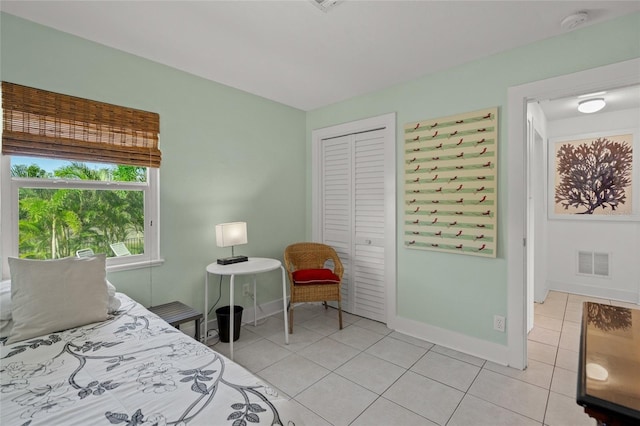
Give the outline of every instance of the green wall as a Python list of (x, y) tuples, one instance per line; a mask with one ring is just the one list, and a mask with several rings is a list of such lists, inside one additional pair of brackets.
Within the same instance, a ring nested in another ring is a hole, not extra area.
[[(589, 27), (423, 77), (419, 79), (312, 111), (307, 113), (307, 146), (310, 153), (311, 130), (395, 111), (397, 115), (397, 247), (397, 316), (406, 318), (499, 344), (506, 344), (506, 333), (493, 331), (493, 314), (507, 315), (507, 256), (505, 252), (507, 232), (507, 186), (506, 165), (508, 144), (523, 142), (507, 140), (507, 93), (509, 87), (630, 59), (640, 57), (640, 13), (602, 24)], [(498, 235), (498, 254), (496, 259), (489, 259), (408, 249), (404, 248), (402, 238), (403, 226), (403, 128), (405, 123), (456, 114), (495, 106), (499, 107), (500, 128), (499, 132)], [(307, 172), (307, 205), (310, 209), (311, 177)], [(310, 215), (308, 215), (307, 236), (311, 235)], [(310, 171), (310, 154), (307, 159)]]
[[(203, 310), (205, 266), (219, 257), (229, 256), (231, 250), (215, 247), (215, 224), (230, 221), (247, 221), (249, 244), (236, 248), (236, 254), (280, 258), (287, 244), (305, 239), (305, 113), (301, 111), (128, 54), (3, 13), (1, 17), (0, 76), (6, 81), (159, 113), (161, 122), (160, 147), (164, 156), (160, 172), (160, 208), (161, 256), (166, 260), (162, 266), (112, 273), (108, 276), (115, 286), (147, 306), (177, 299)], [(260, 276), (259, 301), (273, 300), (282, 297), (279, 271)], [(217, 277), (212, 277), (211, 300), (215, 302), (218, 292)], [(221, 304), (228, 304), (228, 282), (226, 278)], [(236, 294), (242, 305), (249, 306), (252, 301), (243, 299), (239, 289)], [(241, 286), (243, 280), (236, 280), (236, 287)]]
[[(553, 38), (306, 113), (213, 82), (2, 13), (1, 24), (0, 76), (3, 80), (160, 113), (163, 160), (161, 171), (161, 252), (166, 261), (162, 266), (109, 274), (109, 278), (121, 289), (148, 306), (153, 286), (153, 305), (175, 299), (202, 307), (204, 266), (229, 251), (215, 247), (214, 225), (224, 221), (247, 220), (250, 244), (237, 249), (244, 254), (280, 258), (286, 244), (311, 237), (311, 130), (396, 111), (398, 132), (398, 190), (397, 315), (498, 344), (506, 344), (506, 334), (492, 331), (493, 315), (507, 313), (506, 196), (507, 192), (506, 159), (509, 144), (523, 141), (507, 141), (507, 90), (511, 86), (640, 57), (640, 13)], [(405, 249), (402, 243), (402, 127), (407, 122), (470, 111), (498, 105), (500, 114), (498, 258), (490, 259)], [(259, 289), (259, 301), (275, 300), (281, 296), (278, 272), (266, 276), (266, 284)], [(217, 295), (217, 286), (212, 286), (212, 301)], [(229, 296), (223, 289), (223, 301)]]

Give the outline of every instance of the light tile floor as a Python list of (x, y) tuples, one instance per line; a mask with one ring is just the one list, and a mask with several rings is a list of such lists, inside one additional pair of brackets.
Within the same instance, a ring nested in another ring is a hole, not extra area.
[[(338, 330), (337, 311), (314, 304), (296, 305), (294, 334), (290, 335), (290, 344), (285, 346), (282, 314), (270, 316), (255, 328), (252, 323), (243, 325), (239, 340), (234, 343), (235, 360), (292, 399), (299, 408), (307, 425), (467, 425), (528, 425), (573, 426), (597, 424), (575, 402), (577, 374), (579, 331), (582, 302), (587, 300), (638, 308), (633, 305), (551, 291), (545, 303), (535, 305), (535, 325), (528, 338), (529, 366), (525, 371), (505, 367), (387, 329), (384, 324), (343, 313), (344, 329)], [(212, 348), (228, 356), (229, 344), (217, 343)]]

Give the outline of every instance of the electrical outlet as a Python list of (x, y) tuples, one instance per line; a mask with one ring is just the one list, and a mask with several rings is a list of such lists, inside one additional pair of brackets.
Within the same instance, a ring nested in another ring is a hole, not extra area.
[(244, 284), (243, 287), (243, 296), (247, 297), (251, 296), (250, 285), (248, 284)]
[(505, 332), (505, 321), (506, 323), (505, 317), (498, 315), (494, 315), (494, 319), (493, 326), (494, 330), (502, 332)]

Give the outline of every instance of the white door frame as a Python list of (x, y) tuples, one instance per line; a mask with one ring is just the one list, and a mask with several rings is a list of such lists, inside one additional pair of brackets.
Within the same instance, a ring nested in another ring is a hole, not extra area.
[(525, 255), (524, 241), (527, 236), (526, 211), (527, 202), (526, 197), (526, 160), (526, 104), (530, 101), (558, 98), (640, 83), (640, 58), (630, 60), (575, 73), (512, 87), (508, 91), (508, 124), (507, 199), (507, 286), (508, 290), (507, 313), (509, 319), (508, 336), (508, 363), (511, 367), (524, 369), (527, 364), (526, 317), (527, 319)]
[(385, 242), (384, 246), (385, 254), (386, 310), (385, 316), (387, 326), (393, 329), (396, 315), (396, 211), (396, 113), (389, 113), (383, 115), (323, 128), (312, 130), (311, 148), (312, 152), (312, 195), (311, 200), (312, 222), (312, 240), (321, 241), (322, 230), (320, 214), (321, 193), (319, 184), (322, 178), (320, 165), (321, 151), (321, 140), (356, 133), (380, 129), (384, 129), (385, 135), (385, 171), (384, 182), (385, 204)]

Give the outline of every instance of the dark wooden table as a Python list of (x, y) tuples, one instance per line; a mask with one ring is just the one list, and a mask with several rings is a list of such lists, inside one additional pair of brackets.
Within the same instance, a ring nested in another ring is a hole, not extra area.
[(195, 340), (200, 341), (200, 336), (201, 322), (203, 315), (199, 312), (188, 306), (178, 301), (174, 301), (166, 304), (156, 306), (149, 308), (149, 311), (153, 312), (171, 325), (179, 329), (180, 324), (191, 321), (195, 321)]
[(640, 310), (619, 307), (590, 302), (585, 302), (583, 308), (577, 393), (577, 403), (583, 406), (587, 414), (596, 419), (599, 425), (617, 426), (640, 425)]

